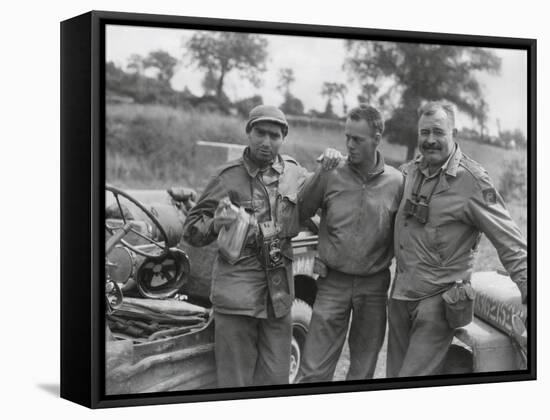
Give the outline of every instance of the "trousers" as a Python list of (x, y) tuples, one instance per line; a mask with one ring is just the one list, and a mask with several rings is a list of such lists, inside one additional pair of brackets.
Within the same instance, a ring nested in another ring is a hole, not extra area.
[(386, 316), (387, 294), (390, 282), (389, 268), (371, 276), (361, 276), (351, 275), (329, 269), (326, 277), (318, 279), (318, 289), (309, 330), (306, 339), (300, 371), (297, 378), (299, 382), (314, 382), (331, 381), (346, 338), (351, 317), (348, 342), (350, 351), (350, 365), (346, 380), (369, 379), (373, 377), (378, 355), (383, 342), (386, 328)]
[(214, 312), (215, 332), (215, 353), (218, 387), (237, 387), (263, 385), (288, 384), (290, 365), (291, 337), (292, 330), (290, 313), (280, 318), (269, 318), (265, 319), (241, 315), (236, 315)]
[(402, 377), (432, 375), (440, 373), (454, 335), (455, 330), (449, 326), (445, 316), (445, 305), (440, 293), (417, 301), (409, 301), (390, 299), (388, 307), (388, 322), (389, 326), (388, 343), (387, 377)]

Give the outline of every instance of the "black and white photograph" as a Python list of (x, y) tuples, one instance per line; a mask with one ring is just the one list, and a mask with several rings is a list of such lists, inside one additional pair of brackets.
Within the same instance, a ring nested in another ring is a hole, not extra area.
[(533, 279), (529, 274), (529, 91), (528, 48), (480, 41), (446, 42), (389, 37), (302, 35), (224, 28), (218, 29), (111, 23), (104, 25), (105, 293), (104, 389), (106, 396), (134, 396), (203, 390), (286, 389), (298, 391), (314, 384), (392, 384), (397, 388), (403, 380), (469, 379), (491, 374), (529, 375), (533, 361), (529, 349), (529, 302)]
[(549, 267), (550, 199), (546, 163), (549, 157), (550, 29), (543, 2), (443, 2), (434, 0), (365, 2), (276, 1), (82, 0), (78, 2), (8, 2), (3, 8), (2, 42), (3, 112), (2, 158), (3, 238), (2, 419), (31, 418), (145, 420), (158, 419), (222, 420), (474, 419), (521, 420), (545, 412), (550, 384), (550, 364), (545, 356), (550, 338)]

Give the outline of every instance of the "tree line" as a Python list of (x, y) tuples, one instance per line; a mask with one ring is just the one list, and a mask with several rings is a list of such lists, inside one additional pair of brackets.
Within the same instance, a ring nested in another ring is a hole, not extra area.
[[(501, 61), (492, 51), (482, 48), (447, 45), (347, 40), (343, 43), (347, 55), (341, 69), (353, 80), (359, 82), (362, 91), (356, 101), (369, 103), (380, 108), (389, 117), (385, 134), (388, 141), (406, 146), (408, 150), (407, 158), (412, 159), (416, 145), (416, 111), (423, 101), (444, 98), (452, 101), (476, 123), (479, 139), (488, 139), (487, 130), (488, 105), (484, 99), (478, 76), (481, 72), (496, 74), (500, 71)], [(258, 34), (229, 32), (197, 31), (184, 44), (184, 55), (179, 59), (162, 50), (151, 51), (147, 56), (131, 55), (126, 70), (110, 62), (106, 63), (106, 84), (108, 93), (129, 97), (140, 103), (163, 103), (175, 106), (198, 108), (202, 110), (246, 114), (250, 108), (263, 102), (262, 97), (258, 95), (231, 102), (224, 90), (228, 74), (235, 73), (258, 89), (262, 83), (262, 74), (267, 70), (268, 50), (268, 38)], [(348, 87), (343, 83), (325, 81), (318, 92), (327, 101), (323, 111), (311, 110), (305, 111), (303, 102), (292, 93), (292, 86), (296, 79), (293, 68), (280, 68), (278, 75), (278, 89), (283, 99), (280, 107), (285, 113), (335, 119), (339, 116), (334, 110), (334, 104), (338, 102), (340, 115), (346, 115)], [(195, 96), (186, 87), (182, 92), (172, 89), (170, 82), (179, 65), (191, 66), (202, 72), (203, 96)], [(507, 137), (516, 136), (522, 132), (517, 130), (513, 132), (503, 132)], [(520, 144), (526, 140), (523, 136), (516, 141)]]

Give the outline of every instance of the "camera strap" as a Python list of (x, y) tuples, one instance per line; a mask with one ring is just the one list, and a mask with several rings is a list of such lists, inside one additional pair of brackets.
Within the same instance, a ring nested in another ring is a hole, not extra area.
[[(293, 300), (290, 291), (290, 287), (286, 265), (282, 253), (282, 242), (279, 236), (279, 227), (277, 221), (277, 211), (272, 212), (271, 198), (268, 190), (263, 181), (260, 175), (256, 179), (264, 189), (265, 194), (268, 201), (270, 220), (262, 222), (258, 221), (258, 235), (257, 239), (258, 251), (258, 257), (265, 271), (269, 296), (275, 317), (279, 318), (287, 315), (291, 308)], [(253, 196), (254, 190), (253, 185), (254, 179), (250, 180), (251, 202), (253, 203)], [(277, 183), (277, 188), (275, 204), (276, 209), (279, 194), (278, 189), (279, 183)], [(253, 208), (254, 214), (256, 209)]]
[(441, 172), (439, 174), (436, 181), (434, 182), (429, 194), (425, 195), (421, 194), (421, 190), (425, 179), (429, 179), (420, 171), (418, 171), (418, 175), (415, 180), (413, 187), (413, 191), (412, 196), (414, 202), (419, 203), (421, 202), (428, 205), (436, 189), (439, 184), (441, 177)]
[(259, 257), (266, 274), (268, 290), (269, 295), (275, 316), (278, 318), (286, 315), (290, 309), (292, 304), (292, 299), (286, 265), (282, 254), (281, 245), (281, 241), (278, 236), (278, 229), (273, 221), (259, 223), (259, 233), (261, 240), (261, 245)]

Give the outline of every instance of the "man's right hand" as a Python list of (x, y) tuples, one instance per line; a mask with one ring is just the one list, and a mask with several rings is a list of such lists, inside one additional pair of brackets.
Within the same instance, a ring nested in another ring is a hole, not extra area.
[(235, 207), (230, 201), (227, 197), (220, 201), (214, 215), (213, 224), (214, 222), (214, 232), (218, 233), (222, 227), (227, 227), (227, 228), (237, 220), (238, 213), (235, 211)]
[(323, 170), (328, 171), (336, 168), (340, 162), (340, 161), (345, 159), (345, 157), (342, 153), (335, 149), (331, 148), (324, 149), (324, 153), (317, 158), (317, 162), (320, 162)]

